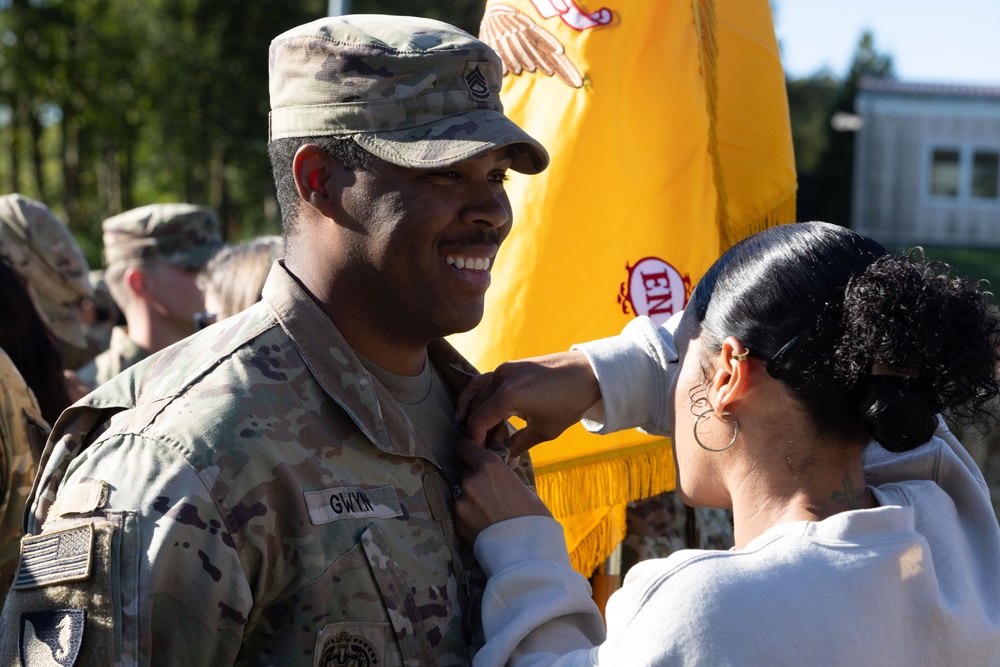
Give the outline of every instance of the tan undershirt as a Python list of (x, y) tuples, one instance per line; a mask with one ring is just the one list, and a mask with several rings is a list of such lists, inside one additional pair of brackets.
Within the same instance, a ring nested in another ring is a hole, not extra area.
[(439, 465), (452, 482), (456, 483), (460, 480), (461, 464), (454, 452), (457, 441), (463, 434), (454, 420), (455, 404), (436, 369), (426, 358), (421, 373), (416, 376), (397, 375), (358, 355), (362, 364), (389, 392), (401, 407), (415, 433), (429, 445)]

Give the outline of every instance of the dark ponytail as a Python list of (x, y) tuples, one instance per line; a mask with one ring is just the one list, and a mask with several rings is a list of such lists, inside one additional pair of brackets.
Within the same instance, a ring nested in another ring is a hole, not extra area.
[(937, 413), (946, 408), (953, 415), (985, 417), (984, 403), (997, 394), (998, 328), (984, 295), (974, 284), (949, 276), (945, 267), (914, 258), (891, 255), (876, 241), (840, 226), (819, 222), (778, 226), (744, 239), (726, 252), (700, 280), (691, 302), (707, 348), (717, 352), (726, 336), (733, 335), (750, 348), (752, 355), (766, 362), (767, 372), (790, 387), (819, 432), (839, 442), (861, 443), (873, 438), (891, 450), (902, 451), (926, 442), (934, 432)]
[(988, 294), (982, 293), (975, 284), (950, 275), (947, 266), (926, 261), (920, 254), (909, 257), (890, 255), (881, 258), (851, 280), (845, 295), (843, 336), (834, 352), (837, 370), (847, 386), (857, 386), (860, 412), (873, 438), (892, 451), (905, 451), (925, 442), (933, 435), (937, 413), (947, 409), (951, 415), (970, 418), (987, 416), (981, 406), (998, 393), (996, 378), (998, 337), (997, 320), (987, 307)]

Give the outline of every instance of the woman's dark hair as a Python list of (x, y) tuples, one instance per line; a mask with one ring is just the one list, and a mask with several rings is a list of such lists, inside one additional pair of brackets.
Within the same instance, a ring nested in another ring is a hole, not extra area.
[(986, 294), (971, 282), (950, 276), (945, 265), (929, 263), (920, 256), (891, 255), (876, 241), (840, 226), (819, 222), (782, 225), (747, 238), (730, 248), (700, 280), (691, 300), (707, 349), (718, 350), (726, 336), (733, 335), (749, 348), (752, 355), (766, 361), (768, 373), (786, 383), (805, 408), (818, 430), (842, 442), (863, 442), (872, 437), (888, 449), (903, 452), (929, 440), (936, 426), (936, 414), (947, 408), (952, 416), (987, 418), (983, 404), (998, 394), (996, 374), (1000, 337), (996, 317), (989, 311)]
[(61, 413), (71, 403), (64, 384), (62, 358), (50, 335), (47, 327), (39, 315), (20, 276), (4, 262), (0, 261), (0, 314), (0, 346), (13, 362), (38, 401), (43, 418), (50, 424), (54, 424)]

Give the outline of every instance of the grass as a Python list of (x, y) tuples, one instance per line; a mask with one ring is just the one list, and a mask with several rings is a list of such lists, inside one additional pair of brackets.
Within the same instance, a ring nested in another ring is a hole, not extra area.
[[(956, 275), (975, 281), (984, 280), (989, 282), (994, 293), (1000, 290), (1000, 249), (934, 246), (922, 246), (928, 258), (934, 260), (948, 263), (954, 270)], [(892, 250), (901, 251), (906, 250), (901, 248), (892, 248)]]

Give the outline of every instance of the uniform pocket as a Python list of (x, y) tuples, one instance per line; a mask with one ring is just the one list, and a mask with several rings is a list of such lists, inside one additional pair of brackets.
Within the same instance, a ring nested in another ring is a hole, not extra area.
[(397, 601), (385, 599), (388, 589), (379, 582), (371, 567), (364, 545), (365, 536), (369, 535), (371, 528), (366, 527), (352, 548), (336, 558), (322, 574), (263, 610), (253, 633), (246, 638), (251, 642), (240, 650), (254, 664), (281, 664), (282, 659), (292, 662), (290, 656), (310, 656), (316, 665), (356, 664), (351, 662), (321, 662), (322, 655), (339, 646), (349, 653), (356, 650), (358, 656), (379, 655), (379, 667), (405, 664), (403, 658), (407, 651), (397, 642), (389, 610), (404, 605)]
[(373, 524), (361, 535), (361, 543), (387, 609), (405, 664), (431, 665), (436, 663), (434, 652), (423, 627), (423, 618), (406, 578), (378, 526)]

